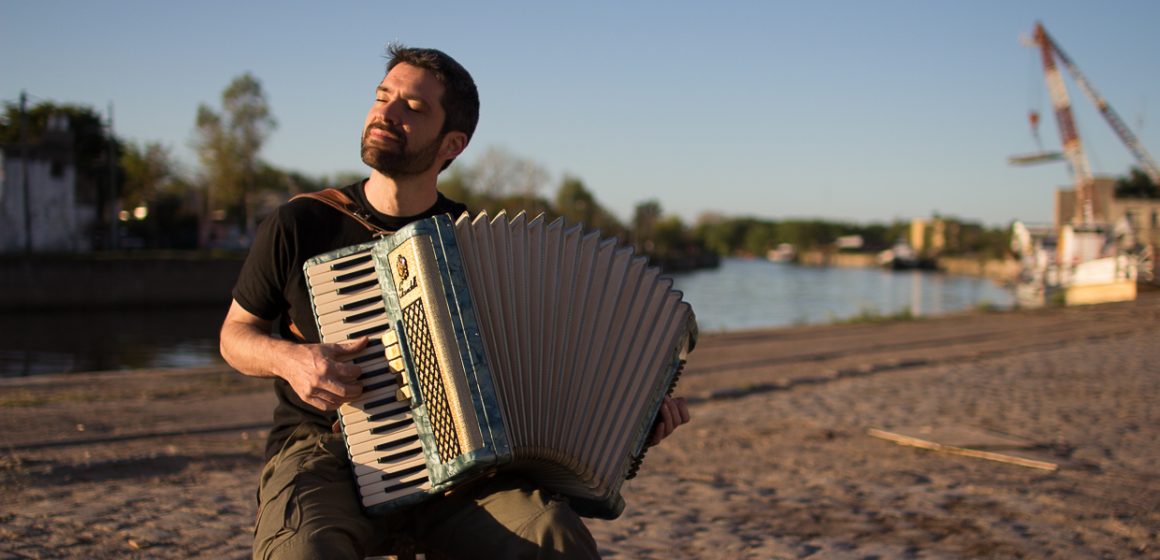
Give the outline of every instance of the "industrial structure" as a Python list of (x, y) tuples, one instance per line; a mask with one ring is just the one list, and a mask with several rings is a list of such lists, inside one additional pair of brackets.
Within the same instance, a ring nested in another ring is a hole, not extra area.
[[(1057, 191), (1055, 203), (1055, 224), (1050, 228), (1014, 224), (1013, 247), (1023, 258), (1024, 269), (1019, 298), (1025, 303), (1044, 303), (1059, 293), (1067, 304), (1130, 300), (1136, 298), (1137, 282), (1154, 282), (1156, 278), (1154, 254), (1160, 237), (1157, 221), (1160, 214), (1160, 199), (1117, 199), (1114, 194), (1114, 180), (1093, 176), (1072, 114), (1070, 101), (1059, 67), (1063, 66), (1136, 159), (1140, 168), (1154, 184), (1160, 185), (1160, 167), (1105, 99), (1098, 93), (1084, 75), (1041, 25), (1037, 23), (1029, 44), (1039, 50), (1046, 84), (1052, 103), (1063, 152), (1047, 152), (1010, 158), (1011, 164), (1022, 165), (1064, 159), (1069, 163), (1074, 180), (1074, 188)], [(1038, 113), (1033, 111), (1029, 117), (1037, 138)]]

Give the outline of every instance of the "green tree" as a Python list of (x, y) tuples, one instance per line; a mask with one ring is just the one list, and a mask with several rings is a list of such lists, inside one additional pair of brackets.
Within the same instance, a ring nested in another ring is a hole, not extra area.
[(582, 224), (588, 229), (600, 231), (603, 235), (624, 238), (625, 234), (624, 227), (614, 214), (601, 205), (594, 195), (578, 177), (565, 176), (557, 192), (554, 202), (554, 212), (571, 224)]
[(212, 207), (233, 214), (245, 232), (253, 228), (249, 194), (254, 188), (260, 171), (258, 155), (263, 144), (277, 124), (271, 112), (260, 82), (249, 72), (233, 79), (221, 95), (221, 112), (203, 104), (198, 107), (194, 145), (203, 166)]
[(595, 198), (580, 179), (566, 175), (557, 192), (555, 199), (555, 211), (567, 221), (574, 224), (583, 223), (590, 227), (594, 227), (595, 216), (600, 210)]
[(1143, 171), (1134, 167), (1130, 171), (1129, 176), (1118, 178), (1115, 183), (1114, 189), (1116, 197), (1151, 198), (1160, 198), (1160, 186), (1156, 185)]
[(668, 216), (656, 220), (652, 225), (651, 242), (652, 247), (650, 252), (654, 255), (666, 258), (679, 257), (683, 252), (688, 244), (685, 226), (677, 216)]
[(639, 249), (650, 253), (653, 248), (653, 240), (657, 224), (663, 215), (659, 201), (653, 199), (639, 203), (635, 206), (631, 226), (632, 243)]
[(123, 147), (120, 159), (120, 164), (123, 171), (123, 181), (120, 193), (123, 208), (131, 208), (150, 205), (167, 182), (175, 178), (175, 166), (169, 149), (158, 142), (147, 142), (142, 145), (128, 141)]
[(475, 209), (478, 203), (478, 196), (472, 191), (468, 177), (464, 174), (462, 166), (454, 165), (440, 176), (438, 190), (449, 198), (467, 205), (469, 209)]

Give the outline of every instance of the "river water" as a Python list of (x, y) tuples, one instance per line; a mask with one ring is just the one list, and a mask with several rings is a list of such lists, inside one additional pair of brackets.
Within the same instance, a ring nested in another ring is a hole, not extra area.
[[(1014, 306), (1014, 294), (985, 279), (914, 271), (896, 272), (865, 268), (815, 268), (758, 260), (724, 259), (720, 268), (676, 275), (673, 281), (693, 307), (702, 333), (841, 321), (861, 317), (902, 315), (930, 316), (985, 306), (1002, 309)], [(217, 348), (217, 331), (229, 302), (208, 308), (140, 309), (0, 313), (0, 377), (139, 368), (187, 367), (222, 363)]]
[(1013, 292), (983, 278), (949, 275), (926, 271), (893, 271), (871, 268), (808, 267), (762, 260), (725, 259), (718, 269), (692, 272), (674, 277), (675, 287), (683, 291), (686, 299), (694, 308), (701, 332), (726, 331), (764, 327), (827, 323), (858, 318), (899, 316), (908, 313), (914, 316), (931, 316), (981, 307), (1008, 309), (1016, 303)]

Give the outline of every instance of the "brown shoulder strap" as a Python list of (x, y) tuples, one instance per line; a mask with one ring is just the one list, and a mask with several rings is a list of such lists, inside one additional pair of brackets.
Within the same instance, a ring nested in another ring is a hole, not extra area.
[[(291, 200), (302, 198), (312, 199), (328, 205), (343, 213), (378, 235), (388, 235), (392, 233), (370, 222), (367, 212), (341, 190), (334, 188), (326, 188), (322, 190), (295, 195)], [(299, 342), (305, 342), (305, 338), (297, 325), (287, 318), (288, 326), (291, 334), (297, 338)]]
[(298, 194), (290, 199), (308, 198), (319, 201), (330, 206), (352, 218), (369, 230), (379, 235), (389, 235), (391, 232), (370, 222), (370, 215), (341, 190), (334, 188), (327, 188), (320, 191)]

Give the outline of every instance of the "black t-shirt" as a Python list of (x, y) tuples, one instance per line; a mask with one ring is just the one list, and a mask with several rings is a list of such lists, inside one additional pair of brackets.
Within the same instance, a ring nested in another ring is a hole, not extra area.
[[(315, 323), (302, 266), (309, 258), (341, 248), (374, 240), (374, 233), (345, 214), (317, 200), (301, 198), (284, 204), (261, 224), (232, 293), (234, 299), (247, 311), (263, 319), (278, 322), (278, 333), (286, 340), (296, 340), (289, 330), (289, 321), (297, 326), (307, 342), (316, 342), (320, 340)], [(270, 458), (280, 450), (284, 441), (300, 423), (307, 422), (329, 429), (337, 418), (336, 413), (325, 413), (303, 402), (285, 379), (275, 379), (275, 390), (278, 400), (274, 413), (273, 425), (267, 441), (266, 458)], [(419, 215), (406, 217), (389, 216), (375, 211), (365, 198), (364, 180), (340, 189), (371, 215), (373, 223), (389, 231), (395, 231), (411, 222), (441, 214), (449, 214), (455, 218), (466, 211), (466, 206), (440, 195), (434, 206)]]

